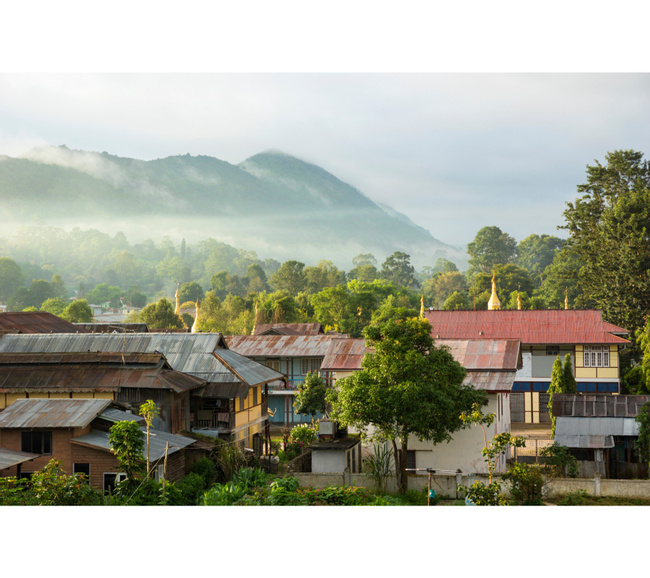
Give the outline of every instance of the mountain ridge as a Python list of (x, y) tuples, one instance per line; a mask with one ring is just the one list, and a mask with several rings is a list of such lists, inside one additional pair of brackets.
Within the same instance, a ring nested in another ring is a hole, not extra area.
[(19, 157), (0, 157), (0, 206), (6, 222), (42, 219), (57, 225), (87, 220), (91, 223), (106, 221), (106, 226), (131, 225), (135, 231), (152, 228), (179, 229), (185, 238), (200, 234), (206, 237), (220, 236), (249, 250), (279, 248), (279, 253), (304, 259), (308, 256), (349, 261), (361, 251), (386, 256), (398, 250), (411, 254), (414, 263), (433, 264), (439, 255), (458, 262), (464, 260), (464, 251), (435, 239), (431, 233), (387, 205), (382, 205), (321, 167), (280, 151), (264, 151), (235, 164), (205, 155), (176, 155), (147, 161), (116, 156), (106, 152), (77, 151), (61, 146), (32, 149)]

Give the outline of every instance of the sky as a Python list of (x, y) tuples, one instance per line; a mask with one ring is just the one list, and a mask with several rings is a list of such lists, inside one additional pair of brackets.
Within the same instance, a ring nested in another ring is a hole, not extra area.
[[(373, 199), (400, 211), (444, 243), (464, 247), (483, 226), (498, 226), (519, 241), (532, 233), (565, 236), (559, 229), (567, 201), (574, 201), (588, 165), (605, 159), (606, 152), (621, 149), (650, 150), (650, 76), (632, 58), (626, 71), (617, 71), (612, 47), (573, 35), (569, 25), (554, 37), (529, 30), (533, 47), (525, 44), (526, 29), (506, 28), (517, 43), (507, 44), (494, 25), (487, 31), (478, 27), (488, 14), (480, 3), (474, 5), (474, 18), (465, 17), (466, 28), (477, 34), (469, 48), (440, 27), (442, 17), (423, 24), (415, 18), (401, 31), (389, 11), (379, 10), (367, 31), (368, 45), (361, 35), (351, 51), (354, 17), (367, 24), (369, 16), (353, 9), (350, 23), (319, 13), (319, 25), (264, 27), (267, 4), (253, 3), (260, 15), (256, 20), (243, 11), (218, 14), (206, 24), (194, 17), (191, 30), (182, 27), (184, 16), (170, 14), (149, 28), (154, 41), (133, 37), (139, 11), (128, 25), (101, 12), (104, 26), (77, 34), (77, 44), (63, 30), (49, 31), (50, 41), (33, 47), (23, 39), (22, 61), (0, 73), (0, 154), (15, 156), (44, 143), (147, 160), (180, 154), (207, 155), (236, 164), (259, 152), (275, 149), (318, 165)], [(242, 20), (257, 41), (245, 43), (229, 29), (231, 22)], [(460, 58), (439, 59), (422, 52), (424, 48), (460, 49)], [(282, 2), (302, 24), (316, 13), (302, 12), (301, 3)], [(571, 37), (585, 51), (575, 60), (566, 48)], [(43, 21), (33, 34), (44, 34), (50, 5), (43, 3)], [(91, 42), (92, 33), (112, 41), (109, 46)], [(549, 14), (535, 14), (541, 24), (555, 22)], [(436, 42), (420, 37), (424, 31), (443, 37)], [(287, 31), (300, 41), (292, 45), (287, 39)], [(203, 4), (190, 1), (188, 13)], [(547, 42), (542, 48), (533, 44), (540, 37)], [(633, 34), (636, 20), (625, 24)], [(445, 9), (443, 17), (460, 16)], [(329, 40), (325, 53), (319, 40)], [(363, 58), (364, 49), (377, 54)], [(608, 22), (607, 12), (596, 23)], [(227, 59), (219, 51), (228, 47)]]

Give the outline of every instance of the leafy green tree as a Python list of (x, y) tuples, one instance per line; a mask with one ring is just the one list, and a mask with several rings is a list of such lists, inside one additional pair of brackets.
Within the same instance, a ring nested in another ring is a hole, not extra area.
[(548, 391), (549, 396), (548, 405), (548, 410), (552, 425), (552, 437), (554, 437), (556, 424), (556, 418), (552, 412), (553, 395), (557, 393), (577, 393), (577, 387), (576, 381), (573, 375), (573, 369), (571, 359), (571, 355), (567, 353), (563, 365), (558, 355), (553, 365), (550, 384)]
[(61, 315), (62, 318), (72, 323), (93, 323), (93, 314), (88, 302), (84, 299), (80, 299), (74, 301), (68, 305)]
[(535, 287), (539, 287), (544, 277), (544, 271), (553, 261), (557, 252), (562, 248), (564, 241), (557, 237), (545, 234), (540, 235), (532, 234), (520, 241), (517, 247), (517, 253), (516, 264), (520, 267), (528, 271)]
[(293, 260), (282, 262), (280, 269), (270, 277), (270, 285), (277, 291), (284, 291), (293, 296), (306, 289), (306, 275), (304, 269), (306, 264)]
[(51, 284), (53, 295), (56, 298), (65, 299), (67, 295), (67, 291), (62, 277), (57, 274), (53, 274), (50, 284)]
[(467, 281), (464, 275), (456, 270), (452, 272), (440, 273), (429, 279), (423, 283), (421, 288), (426, 302), (430, 303), (434, 308), (440, 309), (450, 295), (455, 292), (463, 293), (467, 291)]
[(85, 297), (88, 302), (98, 306), (108, 302), (111, 307), (116, 308), (120, 306), (120, 298), (122, 294), (122, 291), (118, 285), (109, 285), (105, 283), (98, 284), (91, 290), (86, 293)]
[(355, 267), (366, 265), (376, 266), (378, 264), (376, 258), (370, 253), (362, 253), (364, 254), (359, 254), (352, 259), (352, 262)]
[(128, 480), (134, 480), (146, 473), (146, 463), (143, 457), (143, 453), (145, 448), (145, 436), (137, 422), (133, 421), (119, 421), (112, 425), (109, 431), (109, 445), (118, 462), (119, 466), (126, 474)]
[(266, 274), (262, 267), (258, 264), (251, 264), (247, 269), (246, 277), (248, 281), (247, 291), (250, 293), (256, 293), (267, 292), (270, 290)]
[[(371, 425), (374, 429), (373, 438), (392, 441), (395, 456), (399, 456), (398, 480), (401, 492), (405, 492), (407, 487), (406, 462), (409, 436), (437, 443), (450, 440), (452, 433), (464, 426), (459, 415), (475, 402), (483, 402), (486, 394), (462, 383), (466, 372), (445, 348), (436, 347), (431, 337), (431, 326), (427, 320), (419, 318), (417, 310), (393, 307), (389, 301), (374, 314), (372, 322), (364, 331), (366, 345), (373, 350), (364, 356), (362, 370), (337, 382), (338, 391), (332, 397), (333, 406), (332, 415), (344, 426), (353, 426), (365, 432)], [(397, 439), (401, 444), (401, 450), (397, 452)]]
[(58, 298), (50, 298), (43, 302), (39, 310), (51, 313), (60, 317), (64, 314), (65, 309), (68, 307), (68, 303), (62, 299)]
[(577, 306), (587, 307), (595, 305), (584, 298), (579, 280), (579, 271), (581, 267), (581, 261), (577, 254), (568, 247), (565, 245), (556, 252), (552, 262), (543, 272), (541, 286), (535, 290), (534, 296), (541, 298), (546, 306), (555, 309), (564, 308), (566, 299), (568, 299), (569, 307), (573, 308)]
[(297, 321), (298, 317), (298, 310), (295, 299), (286, 291), (276, 291), (270, 294), (262, 294), (258, 296), (258, 304), (260, 315), (264, 323), (292, 323)]
[(24, 283), (24, 275), (19, 265), (14, 261), (7, 257), (0, 257), (0, 302), (5, 303), (18, 289)]
[(469, 256), (470, 271), (467, 273), (470, 277), (475, 273), (480, 273), (491, 274), (494, 269), (497, 265), (504, 265), (512, 262), (515, 258), (517, 245), (515, 239), (495, 226), (486, 226), (479, 230), (474, 240), (467, 245), (467, 252)]
[(50, 298), (54, 297), (54, 291), (52, 285), (47, 281), (43, 279), (33, 280), (29, 289), (30, 299), (30, 305), (39, 309), (43, 302)]
[(466, 293), (464, 292), (455, 291), (448, 296), (443, 305), (442, 309), (447, 311), (456, 310), (467, 310), (471, 309), (469, 300)]
[(183, 321), (179, 316), (175, 314), (175, 309), (171, 302), (165, 298), (161, 298), (158, 302), (149, 304), (138, 313), (132, 319), (136, 322), (146, 323), (149, 329), (180, 329), (184, 327)]
[(368, 264), (362, 264), (352, 269), (347, 273), (346, 277), (348, 281), (357, 280), (369, 283), (379, 278), (379, 273), (375, 265)]
[(587, 183), (578, 186), (578, 192), (583, 195), (573, 203), (568, 203), (564, 215), (566, 222), (563, 228), (569, 232), (568, 244), (572, 252), (576, 254), (581, 265), (578, 273), (580, 285), (586, 299), (602, 310), (606, 319), (633, 332), (644, 325), (644, 316), (650, 308), (650, 198), (650, 163), (643, 159), (643, 153), (630, 150), (618, 150), (605, 154), (606, 164), (598, 163), (587, 167)]
[(33, 474), (31, 478), (31, 490), (35, 503), (41, 505), (67, 506), (72, 505), (99, 505), (103, 502), (101, 494), (96, 490), (91, 488), (85, 475), (68, 476), (65, 472), (61, 461), (53, 458), (42, 470)]
[(400, 251), (396, 251), (386, 259), (382, 265), (381, 274), (382, 279), (399, 287), (408, 288), (418, 288), (419, 284), (415, 276), (415, 269), (411, 264), (409, 255)]
[(124, 295), (124, 301), (126, 305), (133, 307), (142, 308), (147, 304), (147, 298), (145, 294), (141, 292), (139, 286), (131, 286), (128, 290)]
[(179, 289), (180, 304), (189, 301), (196, 302), (197, 298), (202, 301), (204, 297), (204, 292), (202, 288), (198, 283), (194, 281), (190, 281), (181, 285)]
[(305, 377), (304, 381), (298, 385), (298, 391), (295, 397), (294, 407), (296, 413), (302, 415), (307, 414), (311, 416), (313, 422), (317, 414), (325, 414), (327, 410), (327, 406), (326, 397), (328, 389), (323, 379), (319, 376), (318, 372), (310, 372)]
[(643, 405), (635, 419), (635, 420), (639, 425), (639, 432), (636, 440), (635, 441), (635, 448), (638, 454), (640, 461), (646, 463), (650, 469), (650, 402)]
[(345, 284), (345, 273), (337, 268), (331, 261), (321, 260), (316, 267), (306, 267), (305, 270), (306, 291), (312, 294), (316, 293), (327, 287), (332, 287)]

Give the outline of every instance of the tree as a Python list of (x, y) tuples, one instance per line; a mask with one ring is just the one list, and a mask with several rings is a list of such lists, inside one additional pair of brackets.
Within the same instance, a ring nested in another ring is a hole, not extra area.
[(88, 303), (84, 298), (79, 300), (76, 300), (68, 305), (61, 315), (62, 318), (72, 323), (93, 323), (93, 313)]
[(308, 293), (314, 294), (327, 287), (332, 287), (345, 284), (345, 273), (337, 268), (331, 261), (324, 260), (320, 260), (316, 267), (305, 267), (305, 273), (306, 289)]
[(410, 263), (410, 257), (408, 254), (398, 251), (386, 258), (382, 265), (381, 274), (382, 279), (399, 287), (410, 288), (416, 288), (420, 286), (415, 276), (415, 269)]
[(536, 287), (539, 287), (544, 277), (544, 270), (552, 263), (557, 252), (563, 246), (564, 241), (560, 238), (545, 234), (539, 235), (535, 234), (531, 234), (520, 242), (517, 247), (517, 255), (516, 264), (520, 267), (527, 270), (531, 277)]
[(504, 265), (495, 265), (493, 273), (476, 273), (472, 278), (472, 282), (469, 293), (471, 299), (487, 292), (490, 296), (491, 290), (492, 277), (494, 273), (497, 289), (497, 293), (502, 304), (507, 303), (508, 299), (512, 292), (519, 291), (531, 294), (533, 290), (533, 284), (527, 271), (511, 263)]
[(168, 299), (162, 298), (156, 303), (152, 303), (143, 308), (140, 313), (135, 315), (133, 319), (136, 322), (146, 323), (149, 329), (180, 329), (184, 327), (183, 321), (175, 312), (174, 307)]
[(587, 166), (587, 183), (578, 186), (578, 192), (583, 195), (573, 203), (568, 203), (564, 215), (566, 223), (562, 228), (569, 232), (568, 245), (580, 263), (578, 275), (584, 298), (603, 311), (604, 317), (610, 322), (626, 328), (633, 332), (644, 325), (644, 316), (650, 308), (650, 198), (650, 163), (643, 159), (643, 153), (630, 150), (618, 150), (605, 155), (606, 164), (602, 165), (597, 160), (595, 166)]
[(474, 240), (467, 245), (467, 252), (470, 257), (469, 261), (470, 267), (468, 274), (469, 277), (478, 272), (491, 274), (496, 265), (503, 265), (512, 262), (516, 253), (516, 240), (496, 226), (486, 226), (479, 230)]
[(143, 458), (143, 453), (145, 446), (145, 437), (137, 422), (133, 421), (119, 421), (112, 425), (109, 431), (109, 445), (118, 462), (121, 469), (126, 473), (127, 479), (132, 481), (145, 472), (146, 463)]
[(150, 446), (150, 429), (153, 424), (154, 419), (159, 416), (160, 410), (153, 400), (148, 400), (140, 406), (139, 413), (144, 419), (146, 424), (146, 446), (147, 468), (147, 476), (151, 476)]
[(24, 283), (24, 275), (19, 265), (14, 261), (7, 257), (0, 257), (0, 302), (5, 303), (18, 289)]
[[(483, 403), (486, 394), (463, 384), (465, 370), (444, 347), (436, 347), (431, 336), (431, 327), (428, 321), (419, 317), (416, 310), (394, 307), (389, 300), (374, 314), (371, 324), (363, 330), (366, 344), (372, 351), (363, 357), (362, 370), (337, 382), (338, 389), (332, 397), (332, 415), (344, 426), (353, 426), (365, 432), (371, 425), (374, 431), (370, 436), (375, 439), (392, 441), (395, 456), (399, 456), (397, 472), (401, 492), (407, 489), (406, 463), (409, 437), (414, 436), (421, 440), (428, 440), (435, 444), (451, 439), (451, 434), (464, 426), (459, 416), (476, 402)], [(402, 448), (397, 452), (397, 440)]]
[(549, 398), (548, 403), (548, 410), (552, 425), (552, 436), (554, 438), (556, 422), (556, 418), (552, 412), (553, 395), (557, 393), (577, 393), (577, 385), (573, 373), (573, 369), (571, 360), (571, 356), (568, 352), (565, 357), (563, 365), (558, 355), (553, 365), (550, 384), (548, 391)]
[(64, 314), (65, 309), (68, 307), (68, 303), (62, 299), (58, 298), (50, 298), (43, 302), (40, 308), (41, 311), (45, 311), (51, 313), (60, 317)]
[(197, 298), (202, 301), (204, 297), (204, 292), (201, 286), (195, 281), (192, 281), (187, 283), (183, 283), (180, 287), (179, 292), (180, 304), (189, 301), (196, 302)]
[(455, 291), (447, 297), (441, 309), (448, 311), (453, 310), (470, 310), (470, 304), (466, 293), (464, 292)]
[(271, 276), (270, 283), (276, 291), (284, 291), (293, 296), (306, 289), (306, 276), (304, 270), (305, 264), (294, 260), (290, 260), (282, 263), (278, 271)]
[(650, 401), (642, 406), (635, 420), (639, 425), (639, 432), (636, 440), (635, 441), (635, 448), (641, 462), (645, 462), (650, 467)]
[(295, 397), (294, 407), (297, 414), (307, 414), (311, 416), (313, 422), (317, 414), (325, 414), (327, 409), (326, 397), (327, 393), (327, 387), (324, 381), (317, 372), (310, 372), (305, 377), (304, 382), (298, 385), (298, 392)]
[(455, 292), (463, 293), (467, 291), (467, 281), (464, 275), (456, 270), (452, 272), (440, 273), (422, 283), (422, 291), (427, 301), (436, 308), (440, 308), (451, 294)]

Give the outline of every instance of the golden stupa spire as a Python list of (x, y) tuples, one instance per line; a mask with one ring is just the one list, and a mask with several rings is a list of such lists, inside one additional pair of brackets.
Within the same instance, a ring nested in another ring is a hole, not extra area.
[(177, 283), (177, 287), (175, 295), (175, 304), (176, 302), (175, 309), (175, 314), (179, 316), (180, 316), (180, 298), (179, 287), (179, 283)]
[(567, 310), (569, 309), (568, 296), (568, 288), (565, 288), (565, 310)]
[(517, 309), (520, 310), (521, 310), (521, 300), (520, 293), (518, 290), (517, 303)]
[(421, 305), (420, 314), (420, 318), (424, 318), (424, 298), (422, 294), (421, 299)]
[(501, 304), (499, 300), (497, 295), (496, 288), (495, 273), (493, 273), (492, 284), (492, 293), (490, 299), (488, 303), (488, 310), (499, 310)]
[(259, 311), (259, 306), (257, 301), (255, 302), (254, 317), (254, 324), (253, 328), (251, 332), (251, 335), (255, 335), (255, 329), (256, 331), (258, 317)]
[(195, 310), (195, 317), (194, 322), (191, 329), (191, 333), (197, 333), (198, 331), (199, 311), (199, 307), (200, 307), (198, 294), (197, 293), (197, 298)]

